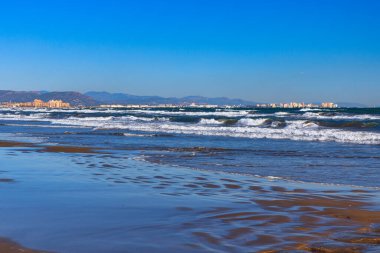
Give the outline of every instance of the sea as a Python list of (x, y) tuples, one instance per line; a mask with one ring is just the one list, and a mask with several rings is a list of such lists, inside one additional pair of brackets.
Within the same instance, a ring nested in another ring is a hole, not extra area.
[(241, 174), (256, 177), (289, 181), (373, 188), (380, 187), (380, 108), (290, 109), (246, 108), (155, 108), (133, 109), (40, 109), (0, 108), (0, 129), (1, 139), (28, 141), (45, 145), (87, 146), (101, 149), (122, 150), (131, 154), (138, 159), (152, 163), (184, 167), (199, 170)]

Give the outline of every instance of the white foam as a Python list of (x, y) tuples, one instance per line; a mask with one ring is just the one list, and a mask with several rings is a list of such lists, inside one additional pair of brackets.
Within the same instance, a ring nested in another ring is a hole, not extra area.
[(144, 134), (128, 133), (123, 133), (124, 136), (129, 137), (151, 137), (154, 135), (148, 134)]
[(287, 122), (287, 126), (283, 128), (269, 128), (259, 127), (235, 126), (212, 125), (202, 124), (185, 124), (170, 122), (153, 122), (147, 123), (134, 121), (134, 122), (98, 122), (75, 120), (51, 120), (56, 124), (72, 124), (82, 126), (93, 127), (97, 129), (126, 129), (135, 131), (154, 132), (161, 132), (179, 134), (208, 135), (211, 136), (224, 136), (248, 138), (288, 139), (292, 140), (315, 141), (330, 141), (347, 143), (370, 144), (380, 144), (380, 134), (375, 132), (351, 131), (336, 129), (323, 129), (314, 124), (303, 121), (295, 121)]
[(50, 113), (36, 113), (28, 115), (18, 114), (19, 113), (14, 114), (8, 113), (4, 113), (6, 114), (0, 114), (0, 120), (10, 120), (29, 121), (46, 121), (50, 120), (48, 118), (50, 115)]
[(376, 115), (363, 114), (359, 115), (343, 115), (345, 114), (337, 115), (324, 115), (319, 113), (311, 112), (307, 112), (303, 114), (302, 117), (314, 119), (319, 119), (346, 120), (380, 120), (380, 116)]
[(124, 116), (117, 118), (116, 116), (115, 119), (123, 121), (144, 121), (148, 122), (157, 121), (169, 121), (169, 118), (163, 117), (145, 117), (128, 116)]
[(210, 116), (229, 117), (240, 117), (248, 115), (251, 111), (245, 110), (240, 110), (218, 111), (212, 112), (192, 111), (175, 111), (155, 110), (131, 110), (127, 113), (135, 114), (164, 115), (169, 117), (172, 116), (201, 116), (199, 117), (206, 116)]
[(111, 116), (105, 117), (76, 117), (73, 116), (68, 118), (70, 120), (90, 121), (97, 121), (95, 122), (100, 121), (100, 122), (103, 121), (111, 121), (116, 117)]
[(267, 118), (241, 118), (236, 125), (224, 125), (223, 122), (215, 119), (202, 119), (199, 124), (194, 124), (174, 122), (170, 122), (168, 118), (153, 118), (133, 116), (124, 116), (118, 117), (114, 116), (104, 117), (70, 117), (66, 119), (50, 119), (47, 112), (40, 112), (29, 115), (16, 114), (16, 111), (13, 114), (7, 113), (0, 114), (0, 119), (10, 120), (33, 121), (48, 121), (55, 125), (86, 127), (97, 129), (128, 129), (134, 131), (141, 131), (155, 133), (161, 132), (165, 133), (182, 134), (235, 137), (248, 138), (288, 139), (292, 140), (313, 141), (330, 141), (346, 143), (371, 144), (380, 145), (380, 133), (376, 132), (362, 131), (353, 131), (345, 129), (332, 129), (320, 127), (314, 123), (304, 120), (290, 120), (286, 121), (286, 126), (279, 128), (274, 125), (270, 127), (262, 125)]
[(303, 108), (298, 111), (302, 112), (315, 111), (321, 111), (321, 109), (317, 108)]
[(201, 124), (208, 125), (218, 125), (223, 124), (223, 121), (219, 120), (220, 121), (213, 119), (204, 119), (202, 118), (199, 123)]
[(243, 118), (238, 121), (239, 126), (240, 125), (245, 126), (259, 126), (263, 124), (267, 119), (268, 118), (251, 119), (253, 118)]
[(287, 116), (291, 114), (288, 112), (277, 112), (275, 113), (274, 114), (274, 115), (282, 117), (280, 116)]

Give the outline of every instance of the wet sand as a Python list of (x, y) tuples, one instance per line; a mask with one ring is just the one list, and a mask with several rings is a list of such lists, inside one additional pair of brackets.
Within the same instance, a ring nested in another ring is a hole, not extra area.
[(34, 146), (34, 144), (25, 142), (8, 141), (1, 141), (0, 139), (0, 147), (30, 147)]
[(63, 153), (95, 153), (96, 151), (96, 149), (89, 147), (80, 147), (62, 146), (48, 146), (46, 147), (45, 147), (40, 151), (44, 152)]
[(0, 238), (0, 252), (5, 253), (49, 253), (45, 251), (39, 251), (25, 248), (21, 246), (16, 243), (6, 239), (2, 238)]
[[(9, 188), (20, 188), (26, 182), (38, 184), (47, 173), (52, 173), (51, 178), (60, 177), (60, 188), (51, 185), (58, 197), (68, 184), (68, 189), (78, 189), (65, 199), (71, 206), (76, 197), (85, 194), (87, 187), (94, 187), (95, 197), (88, 193), (77, 205), (78, 210), (89, 212), (84, 202), (94, 205), (91, 211), (92, 219), (79, 228), (85, 231), (75, 233), (77, 211), (72, 213), (60, 211), (59, 216), (63, 223), (55, 224), (56, 218), (51, 221), (53, 227), (43, 228), (45, 234), (58, 233), (50, 243), (42, 236), (37, 239), (38, 243), (27, 240), (20, 231), (13, 239), (46, 249), (58, 252), (69, 252), (80, 244), (82, 235), (90, 245), (98, 239), (97, 234), (102, 235), (103, 242), (110, 242), (108, 252), (122, 252), (127, 249), (133, 252), (309, 252), (343, 253), (348, 252), (380, 252), (380, 224), (379, 195), (377, 189), (317, 185), (268, 180), (249, 176), (193, 170), (182, 168), (172, 168), (142, 161), (119, 150), (108, 154), (94, 152), (92, 148), (80, 147), (44, 147), (12, 142), (0, 142), (0, 146), (16, 161), (27, 158), (31, 154), (19, 152), (18, 147), (35, 147), (29, 152), (41, 154), (36, 162), (46, 161), (45, 168), (61, 160), (66, 161), (71, 167), (62, 172), (58, 165), (53, 172), (30, 168), (22, 169), (19, 174), (5, 168), (0, 174), (0, 185), (3, 191)], [(69, 228), (77, 241), (70, 249), (63, 246), (69, 235), (62, 236), (60, 225), (64, 231)], [(5, 241), (0, 243), (0, 252), (8, 250), (17, 250), (18, 245)], [(104, 202), (94, 203), (90, 199), (101, 199), (103, 195), (116, 209), (103, 208)], [(81, 188), (71, 186), (72, 174), (79, 183), (86, 181), (85, 187)], [(41, 192), (31, 193), (39, 198), (47, 190), (42, 187)], [(86, 245), (77, 252), (89, 252)], [(25, 170), (30, 172), (31, 178), (25, 177)], [(19, 200), (15, 198), (15, 206), (20, 206)], [(39, 252), (29, 250), (8, 252)], [(194, 148), (191, 152), (202, 151), (198, 148)], [(33, 213), (31, 217), (40, 217)], [(113, 203), (119, 198), (120, 203)], [(54, 214), (59, 207), (49, 214)], [(27, 229), (20, 225), (20, 230)], [(119, 213), (114, 210), (124, 210)], [(138, 207), (139, 212), (133, 211)], [(87, 217), (78, 216), (85, 220)], [(101, 220), (105, 217), (110, 220)]]
[(65, 153), (95, 153), (100, 149), (96, 148), (88, 147), (66, 146), (46, 146), (38, 145), (31, 143), (24, 142), (6, 141), (1, 141), (0, 139), (0, 147), (4, 148), (9, 147), (30, 147), (39, 148), (41, 152)]

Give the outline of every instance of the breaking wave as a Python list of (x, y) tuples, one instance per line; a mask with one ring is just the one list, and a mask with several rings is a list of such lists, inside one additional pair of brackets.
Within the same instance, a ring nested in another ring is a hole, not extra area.
[(327, 129), (321, 128), (315, 123), (308, 121), (296, 121), (286, 122), (286, 126), (281, 128), (273, 127), (257, 127), (237, 125), (232, 127), (224, 125), (218, 121), (214, 120), (209, 121), (205, 124), (205, 120), (199, 124), (182, 124), (167, 122), (153, 122), (149, 123), (135, 122), (116, 122), (84, 121), (70, 119), (72, 120), (52, 120), (52, 124), (64, 124), (91, 127), (98, 129), (123, 129), (135, 131), (158, 133), (185, 134), (195, 135), (222, 136), (246, 138), (250, 138), (287, 139), (301, 141), (330, 141), (347, 143), (368, 144), (380, 144), (380, 133), (356, 131), (350, 131), (338, 129)]
[[(379, 121), (380, 116), (376, 114), (347, 114), (329, 111), (324, 112), (304, 111), (296, 113), (264, 111), (260, 113), (252, 110), (235, 110), (193, 111), (175, 110), (177, 111), (159, 110), (60, 110), (7, 110), (1, 109), (0, 114), (0, 121), (39, 121), (44, 122), (44, 127), (48, 124), (55, 125), (93, 128), (94, 130), (103, 129), (120, 129), (130, 131), (146, 132), (152, 134), (182, 134), (208, 136), (217, 136), (268, 139), (285, 139), (301, 141), (318, 141), (322, 142), (329, 141), (345, 143), (368, 144), (380, 145)], [(38, 127), (37, 123), (33, 126)]]
[(328, 113), (318, 112), (320, 113), (311, 112), (307, 112), (303, 114), (302, 117), (314, 119), (323, 119), (342, 120), (380, 120), (380, 115), (373, 115), (365, 114), (357, 115), (353, 115), (337, 114), (332, 112)]

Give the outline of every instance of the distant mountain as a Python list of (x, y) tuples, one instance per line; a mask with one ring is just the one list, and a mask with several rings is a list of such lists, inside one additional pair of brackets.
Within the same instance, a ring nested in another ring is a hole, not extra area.
[(95, 92), (94, 92), (92, 91), (84, 94), (104, 104), (147, 104), (151, 105), (164, 104), (189, 104), (193, 103), (202, 104), (228, 105), (252, 105), (256, 104), (255, 102), (238, 99), (233, 99), (224, 97), (210, 98), (199, 96), (189, 96), (180, 98), (170, 97), (166, 98), (157, 96), (139, 96), (122, 93)]
[(85, 95), (78, 92), (74, 92), (71, 91), (67, 92), (49, 92), (41, 94), (40, 99), (46, 101), (54, 99), (55, 100), (59, 99), (68, 102), (72, 105), (77, 106), (94, 106), (99, 104), (99, 102), (90, 97)]
[[(256, 105), (256, 102), (239, 99), (234, 99), (223, 97), (210, 98), (201, 96), (188, 96), (180, 98), (172, 97), (148, 96), (140, 96), (121, 93), (97, 92), (91, 91), (84, 94), (77, 92), (70, 91), (62, 92), (36, 91), (20, 91), (0, 90), (0, 102), (30, 102), (36, 99), (40, 99), (44, 101), (53, 100), (62, 100), (69, 103), (74, 106), (94, 106), (102, 104), (146, 104), (150, 105), (167, 104), (189, 104), (193, 103), (200, 104), (229, 105), (244, 105), (242, 106)], [(360, 103), (338, 102), (339, 107), (355, 107), (362, 108), (368, 106)]]
[(180, 98), (172, 97), (148, 96), (139, 96), (122, 93), (94, 92), (88, 92), (84, 94), (77, 92), (70, 91), (64, 92), (34, 91), (20, 91), (0, 90), (0, 102), (30, 102), (36, 99), (40, 99), (44, 101), (53, 100), (62, 100), (69, 103), (74, 106), (93, 106), (101, 104), (146, 104), (150, 105), (167, 104), (189, 104), (193, 103), (200, 104), (231, 105), (252, 105), (256, 104), (255, 102), (238, 99), (233, 99), (224, 97), (210, 98), (199, 96), (189, 96)]
[(77, 92), (67, 91), (69, 92), (57, 92), (35, 91), (18, 91), (0, 90), (0, 102), (30, 102), (36, 99), (40, 99), (44, 101), (53, 100), (62, 100), (69, 103), (74, 106), (91, 106), (98, 105), (99, 102), (90, 97)]

